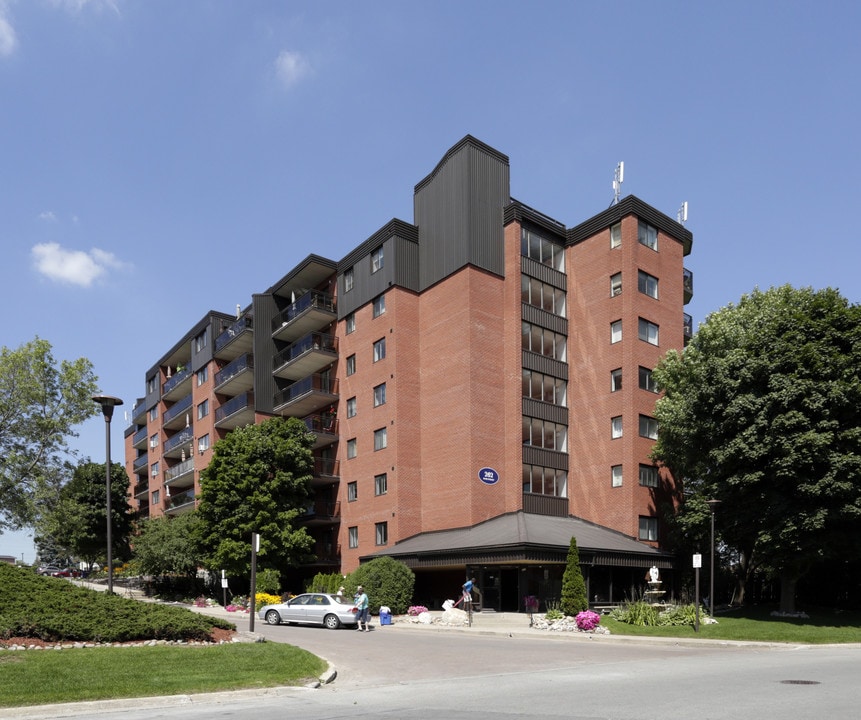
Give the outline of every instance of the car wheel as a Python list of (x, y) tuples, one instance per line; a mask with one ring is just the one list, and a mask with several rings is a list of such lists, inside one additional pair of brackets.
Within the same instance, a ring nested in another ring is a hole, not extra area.
[(280, 616), (278, 612), (274, 610), (269, 610), (265, 615), (265, 619), (268, 624), (272, 625), (276, 625), (280, 624), (281, 620)]
[(341, 624), (338, 618), (333, 614), (327, 614), (324, 619), (324, 625), (329, 629), (335, 630), (339, 628)]

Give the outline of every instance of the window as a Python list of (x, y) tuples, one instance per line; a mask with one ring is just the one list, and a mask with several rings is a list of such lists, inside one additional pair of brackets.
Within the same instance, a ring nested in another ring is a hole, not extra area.
[(622, 389), (622, 372), (621, 368), (611, 371), (611, 392), (616, 392)]
[(347, 496), (348, 502), (352, 502), (357, 500), (357, 482), (353, 481), (348, 483), (347, 488)]
[(639, 415), (639, 435), (642, 437), (657, 440), (658, 436), (658, 424), (656, 419), (643, 415)]
[(657, 541), (658, 533), (658, 523), (657, 518), (640, 516), (639, 521), (639, 539), (647, 541)]
[(196, 372), (196, 383), (198, 387), (204, 384), (208, 379), (208, 366), (205, 366)]
[(617, 343), (622, 340), (622, 320), (618, 320), (611, 323), (611, 344)]
[(157, 405), (152, 407), (149, 411), (149, 420), (152, 421), (156, 420), (158, 417), (158, 407)]
[(387, 428), (383, 427), (374, 431), (374, 450), (377, 451), (383, 449), (387, 447)]
[(653, 373), (650, 369), (640, 366), (639, 369), (639, 388), (650, 392), (657, 393), (658, 389), (657, 384), (653, 377)]
[(198, 438), (198, 450), (199, 454), (201, 454), (210, 448), (210, 438), (208, 434), (206, 434)]
[(205, 417), (209, 414), (209, 400), (207, 399), (197, 405), (197, 419), (200, 420)]
[(373, 317), (376, 318), (385, 313), (385, 295), (380, 295), (374, 299), (373, 304)]
[(567, 407), (567, 384), (564, 380), (526, 369), (522, 369), (522, 396), (563, 407)]
[(656, 299), (658, 298), (658, 278), (642, 271), (638, 271), (638, 291)]
[(352, 354), (346, 358), (346, 375), (349, 376), (356, 372), (356, 355)]
[(640, 220), (638, 226), (638, 239), (639, 243), (653, 250), (657, 251), (658, 247), (657, 229)]
[(151, 466), (151, 476), (153, 477), (157, 477), (160, 469), (159, 462), (154, 462)]
[(388, 541), (387, 522), (381, 522), (375, 524), (375, 541), (376, 545), (386, 545)]
[(387, 474), (381, 474), (375, 476), (374, 480), (375, 492), (376, 496), (383, 495), (387, 493)]
[(157, 388), (157, 380), (155, 375), (147, 380), (147, 394), (154, 392)]
[(386, 403), (386, 383), (383, 383), (373, 388), (374, 398), (374, 407), (382, 405)]
[(156, 490), (152, 492), (152, 505), (158, 505), (160, 500), (160, 490)]
[(659, 480), (658, 467), (654, 466), (639, 464), (639, 482), (640, 486), (657, 488)]
[(350, 398), (346, 402), (346, 413), (348, 418), (352, 418), (356, 415), (357, 407), (357, 401), (355, 396)]
[(348, 268), (344, 273), (343, 280), (344, 278), (344, 293), (349, 292), (353, 289), (354, 283), (354, 273), (353, 268)]
[(522, 349), (564, 362), (566, 361), (567, 347), (567, 337), (538, 326), (522, 322)]
[(348, 542), (349, 548), (358, 548), (358, 527), (354, 526), (348, 528)]
[(352, 438), (347, 441), (347, 458), (350, 459), (357, 457), (357, 442), (356, 438)]
[(618, 416), (611, 419), (611, 438), (616, 439), (621, 438), (623, 434), (622, 416)]
[(522, 438), (523, 444), (562, 452), (567, 452), (567, 426), (524, 416), (522, 420)]
[(158, 447), (159, 443), (159, 438), (158, 434), (155, 434), (151, 436), (150, 441), (150, 448), (154, 448)]
[(611, 250), (617, 248), (621, 246), (621, 223), (618, 223), (610, 227)]
[(380, 246), (371, 253), (371, 270), (372, 274), (383, 268), (384, 261), (383, 246)]
[(521, 232), (521, 254), (535, 261), (564, 273), (564, 248), (552, 242), (532, 231), (522, 227)]
[(524, 304), (528, 304), (537, 307), (561, 317), (566, 317), (565, 305), (566, 296), (564, 291), (526, 275), (521, 275), (521, 300)]
[(657, 346), (659, 343), (659, 326), (642, 318), (639, 318), (638, 325), (638, 336), (640, 340), (644, 341)]
[(616, 273), (610, 277), (610, 284), (611, 298), (621, 294), (622, 290), (622, 276), (621, 272)]
[(198, 335), (195, 339), (195, 348), (196, 352), (201, 352), (207, 345), (207, 333), (204, 329), (204, 331)]
[(373, 343), (373, 361), (378, 362), (386, 357), (386, 342), (384, 337)]
[(567, 497), (567, 475), (565, 471), (556, 469), (524, 464), (522, 485), (524, 493), (547, 495), (559, 497)]
[(355, 313), (351, 313), (345, 317), (345, 333), (350, 334), (355, 331), (356, 325)]
[(611, 467), (611, 487), (621, 487), (623, 483), (623, 465), (616, 465)]

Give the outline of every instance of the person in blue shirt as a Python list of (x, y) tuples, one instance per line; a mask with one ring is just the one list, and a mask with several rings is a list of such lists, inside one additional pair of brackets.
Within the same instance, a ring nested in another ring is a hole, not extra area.
[[(357, 609), (357, 630), (367, 632), (369, 629), (368, 625), (369, 605), (369, 599), (367, 595), (364, 591), (363, 586), (359, 585), (354, 596), (354, 602)], [(364, 629), (362, 626), (364, 623)]]
[(465, 604), (472, 601), (471, 593), (474, 586), (475, 578), (473, 577), (467, 580), (462, 586), (462, 596), (454, 605), (455, 608), (461, 601)]

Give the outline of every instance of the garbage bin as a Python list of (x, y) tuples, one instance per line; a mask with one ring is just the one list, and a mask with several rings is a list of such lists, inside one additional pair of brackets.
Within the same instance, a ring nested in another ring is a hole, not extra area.
[(379, 618), (381, 626), (388, 625), (392, 625), (392, 616), (390, 612), (380, 612)]

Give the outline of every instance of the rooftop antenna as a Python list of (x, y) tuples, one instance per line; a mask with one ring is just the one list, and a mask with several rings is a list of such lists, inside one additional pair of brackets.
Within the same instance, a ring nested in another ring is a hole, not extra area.
[(236, 318), (239, 319), (240, 319), (241, 315), (241, 306), (242, 305), (238, 304), (236, 306)]
[(621, 186), (624, 180), (624, 162), (620, 161), (615, 169), (614, 178), (612, 185), (614, 193), (613, 205), (618, 204), (620, 198)]
[(684, 201), (679, 209), (677, 213), (677, 220), (681, 225), (685, 224), (688, 218), (688, 202)]

